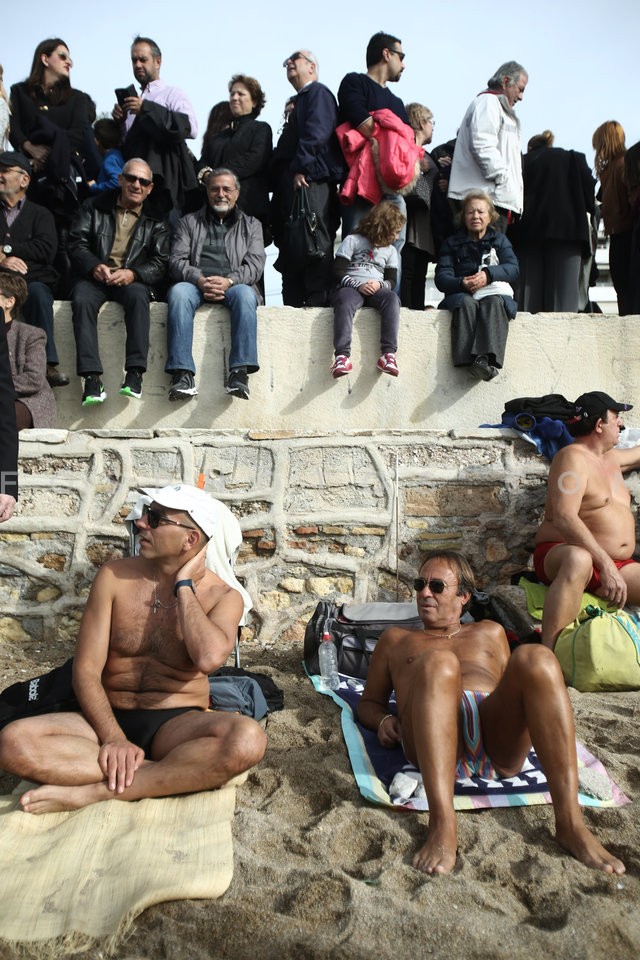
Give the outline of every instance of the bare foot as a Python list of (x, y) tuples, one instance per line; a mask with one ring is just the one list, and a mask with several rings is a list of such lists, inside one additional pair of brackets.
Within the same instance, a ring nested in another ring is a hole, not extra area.
[(556, 837), (561, 846), (569, 852), (579, 861), (588, 867), (610, 874), (623, 875), (626, 869), (623, 863), (607, 851), (583, 823), (574, 828), (561, 829), (559, 826), (556, 831)]
[(22, 808), (25, 812), (38, 815), (39, 814), (80, 809), (91, 804), (108, 798), (109, 794), (105, 784), (99, 783), (79, 786), (68, 786), (44, 785), (28, 791), (21, 797), (20, 801)]
[(451, 819), (435, 823), (430, 819), (426, 842), (414, 857), (412, 863), (415, 868), (428, 874), (444, 874), (450, 872), (455, 865), (457, 850), (457, 823), (454, 815)]

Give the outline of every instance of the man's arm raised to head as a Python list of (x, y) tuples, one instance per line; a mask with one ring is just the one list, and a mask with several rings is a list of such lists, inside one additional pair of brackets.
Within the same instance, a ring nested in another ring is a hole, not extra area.
[(183, 639), (187, 652), (195, 667), (207, 676), (224, 664), (234, 647), (237, 636), (238, 627), (244, 611), (243, 599), (238, 591), (223, 584), (225, 591), (212, 606), (203, 605), (200, 596), (207, 597), (206, 588), (202, 583), (205, 573), (206, 546), (176, 573), (175, 583), (185, 580), (196, 580), (196, 593), (188, 586), (180, 586), (177, 591), (178, 606), (177, 613)]

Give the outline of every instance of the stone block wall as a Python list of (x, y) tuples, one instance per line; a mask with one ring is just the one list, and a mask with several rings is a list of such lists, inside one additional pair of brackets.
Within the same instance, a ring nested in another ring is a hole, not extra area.
[[(511, 324), (505, 369), (492, 383), (479, 383), (451, 365), (448, 313), (401, 311), (399, 379), (384, 376), (375, 370), (379, 322), (372, 310), (359, 313), (354, 330), (354, 374), (335, 383), (330, 377), (332, 311), (261, 308), (259, 315), (260, 372), (251, 378), (250, 402), (229, 399), (222, 388), (229, 336), (227, 311), (217, 306), (198, 311), (194, 347), (201, 396), (184, 404), (168, 402), (164, 365), (166, 308), (159, 303), (152, 308), (150, 363), (141, 402), (118, 396), (124, 330), (119, 308), (108, 304), (99, 318), (109, 400), (101, 408), (82, 409), (78, 382), (57, 392), (61, 427), (58, 431), (27, 431), (21, 435), (20, 502), (14, 519), (0, 526), (0, 639), (15, 655), (56, 639), (70, 650), (93, 575), (104, 561), (129, 550), (124, 518), (139, 486), (194, 480), (203, 471), (207, 489), (238, 515), (245, 538), (237, 568), (256, 604), (249, 630), (265, 645), (297, 638), (320, 597), (341, 600), (407, 599), (420, 552), (442, 544), (465, 549), (485, 586), (507, 583), (512, 573), (526, 565), (544, 502), (547, 466), (532, 446), (499, 430), (479, 430), (479, 424), (499, 422), (506, 399), (558, 392), (572, 399), (586, 390), (601, 389), (623, 401), (640, 404), (640, 325), (637, 318), (519, 314)], [(56, 336), (63, 366), (73, 371), (73, 340), (69, 304), (56, 304)], [(637, 497), (638, 478), (629, 481)]]
[(405, 435), (372, 434), (282, 437), (248, 433), (192, 432), (184, 431), (128, 433), (32, 431), (21, 444), (19, 509), (13, 519), (0, 527), (0, 639), (22, 649), (46, 641), (73, 642), (92, 577), (105, 560), (128, 553), (129, 543), (124, 519), (137, 495), (135, 488), (184, 480), (192, 483), (202, 470), (208, 492), (227, 503), (239, 519), (244, 538), (236, 569), (256, 604), (248, 631), (266, 645), (301, 638), (304, 624), (320, 598), (352, 601), (408, 599), (419, 556), (425, 550), (442, 545), (465, 549), (485, 584), (507, 583), (511, 573), (525, 566), (543, 503), (546, 466), (531, 446), (496, 431), (462, 434), (428, 431)]

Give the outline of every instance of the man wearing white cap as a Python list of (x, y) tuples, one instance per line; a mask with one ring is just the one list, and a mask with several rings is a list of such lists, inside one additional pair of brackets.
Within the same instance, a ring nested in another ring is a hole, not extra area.
[(22, 809), (33, 814), (78, 808), (107, 799), (132, 800), (215, 789), (260, 761), (266, 746), (265, 733), (253, 719), (235, 714), (207, 711), (209, 692), (207, 675), (223, 665), (233, 648), (243, 608), (242, 596), (205, 566), (205, 549), (217, 526), (217, 503), (203, 491), (183, 483), (143, 492), (152, 499), (137, 522), (139, 555), (111, 561), (103, 566), (94, 580), (82, 619), (74, 661), (74, 688), (82, 713), (56, 713), (15, 721), (0, 731), (0, 768), (43, 784), (21, 796)]

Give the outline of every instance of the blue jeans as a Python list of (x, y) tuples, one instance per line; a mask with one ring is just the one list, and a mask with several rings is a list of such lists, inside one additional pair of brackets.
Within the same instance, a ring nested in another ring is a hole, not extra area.
[[(187, 370), (195, 375), (195, 365), (192, 353), (193, 333), (195, 312), (205, 301), (203, 295), (197, 286), (189, 282), (180, 282), (170, 288), (168, 295), (167, 334), (167, 359), (164, 372)], [(245, 366), (250, 374), (260, 369), (257, 358), (257, 298), (253, 288), (244, 284), (235, 284), (230, 287), (221, 303), (229, 309), (231, 324), (231, 349), (229, 359), (229, 370)]]

